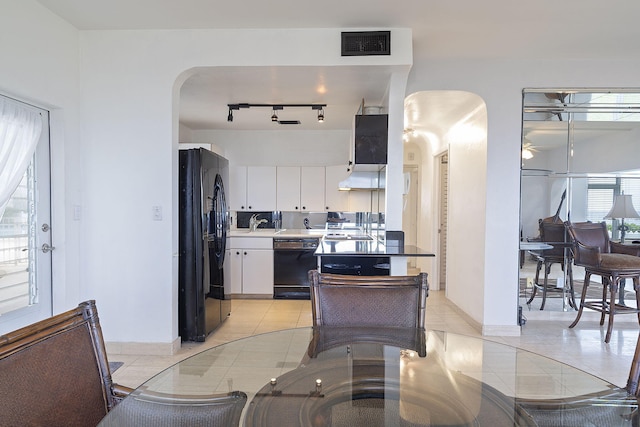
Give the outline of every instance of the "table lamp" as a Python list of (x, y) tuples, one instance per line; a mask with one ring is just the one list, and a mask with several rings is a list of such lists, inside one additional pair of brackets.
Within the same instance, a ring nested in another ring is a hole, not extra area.
[(625, 234), (630, 228), (624, 224), (624, 218), (640, 218), (640, 214), (635, 209), (630, 195), (619, 194), (615, 196), (613, 206), (609, 212), (603, 219), (615, 219), (617, 218), (621, 219), (621, 225), (617, 228), (620, 232), (620, 242), (624, 244)]

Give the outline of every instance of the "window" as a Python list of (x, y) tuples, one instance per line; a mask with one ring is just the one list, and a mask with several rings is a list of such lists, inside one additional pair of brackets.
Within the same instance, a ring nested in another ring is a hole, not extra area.
[(10, 198), (0, 222), (0, 315), (33, 304), (36, 297), (35, 286), (35, 275), (30, 276), (28, 244), (29, 240), (29, 223), (28, 200), (32, 193), (28, 184), (33, 182), (31, 167), (25, 174), (19, 186)]
[[(631, 195), (634, 203), (634, 207), (638, 210), (640, 199), (640, 179), (615, 177), (607, 177), (605, 178), (589, 178), (588, 183), (587, 212), (586, 218), (590, 221), (597, 222), (602, 221), (613, 205), (614, 196), (621, 194)], [(624, 221), (629, 228), (625, 238), (640, 238), (640, 218), (629, 218)], [(620, 239), (618, 227), (620, 224), (620, 219), (606, 219), (607, 224), (613, 239)]]

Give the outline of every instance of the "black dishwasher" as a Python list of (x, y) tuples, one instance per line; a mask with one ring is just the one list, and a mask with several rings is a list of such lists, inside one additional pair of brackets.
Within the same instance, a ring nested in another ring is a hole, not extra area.
[(273, 238), (274, 260), (274, 299), (310, 299), (310, 292), (308, 276), (308, 271), (318, 267), (316, 255), (314, 255), (319, 243), (319, 238)]

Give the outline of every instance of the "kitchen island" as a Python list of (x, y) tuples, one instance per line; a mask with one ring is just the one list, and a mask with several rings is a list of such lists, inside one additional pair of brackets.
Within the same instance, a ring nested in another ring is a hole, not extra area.
[[(405, 266), (407, 257), (435, 257), (434, 253), (426, 251), (416, 246), (411, 245), (397, 244), (397, 241), (392, 241), (390, 245), (377, 239), (367, 240), (348, 239), (336, 240), (323, 238), (315, 252), (319, 260), (320, 271), (324, 273), (366, 275), (395, 275), (393, 265)], [(398, 274), (405, 274), (403, 270)]]

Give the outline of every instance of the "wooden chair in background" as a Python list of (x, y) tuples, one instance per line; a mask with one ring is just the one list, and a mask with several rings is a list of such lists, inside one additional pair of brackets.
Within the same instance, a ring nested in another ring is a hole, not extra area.
[[(640, 281), (640, 257), (632, 255), (618, 244), (612, 244), (609, 239), (608, 231), (604, 222), (592, 223), (573, 223), (568, 222), (567, 227), (574, 244), (573, 248), (574, 264), (585, 268), (585, 278), (577, 317), (569, 327), (573, 328), (579, 323), (584, 307), (601, 313), (600, 325), (604, 324), (605, 316), (609, 316), (607, 331), (604, 342), (608, 343), (611, 338), (615, 314), (637, 314), (640, 324), (640, 297), (639, 293)], [(636, 307), (632, 307), (622, 304), (616, 303), (616, 296), (619, 290), (621, 280), (628, 278), (632, 279), (636, 297)], [(591, 275), (602, 276), (602, 296), (599, 300), (591, 301), (586, 301), (588, 288), (591, 284)]]
[[(552, 244), (553, 248), (549, 249), (532, 252), (537, 262), (533, 291), (531, 297), (527, 300), (527, 305), (530, 305), (536, 295), (538, 290), (542, 290), (542, 299), (540, 310), (544, 309), (548, 292), (562, 292), (564, 299), (565, 286), (558, 288), (549, 282), (548, 278), (553, 264), (559, 264), (564, 273), (566, 268), (566, 275), (568, 279), (568, 284), (567, 293), (569, 305), (576, 310), (578, 309), (575, 299), (574, 290), (571, 252), (566, 245), (570, 240), (564, 223), (547, 222), (541, 219), (539, 223), (540, 242)], [(540, 272), (544, 266), (544, 280), (542, 284), (539, 283)]]

